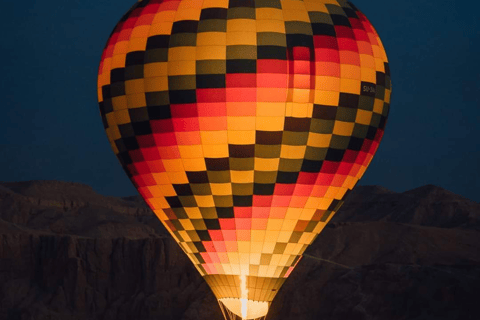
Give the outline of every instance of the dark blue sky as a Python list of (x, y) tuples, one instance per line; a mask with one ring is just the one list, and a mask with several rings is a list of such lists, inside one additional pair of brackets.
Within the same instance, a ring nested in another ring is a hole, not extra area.
[[(0, 181), (16, 181), (38, 179), (54, 179), (87, 183), (103, 195), (130, 195), (136, 193), (109, 146), (101, 121), (96, 100), (96, 76), (101, 53), (108, 36), (119, 19), (134, 2), (133, 0), (65, 1), (30, 1), (9, 1), (2, 4), (0, 55), (0, 82), (2, 114), (0, 118)], [(435, 184), (476, 201), (480, 201), (480, 27), (479, 2), (415, 0), (392, 1), (358, 0), (353, 3), (362, 10), (374, 25), (382, 38), (390, 61), (393, 86), (392, 105), (384, 139), (370, 167), (360, 183), (382, 185), (394, 191), (403, 191), (427, 184)]]

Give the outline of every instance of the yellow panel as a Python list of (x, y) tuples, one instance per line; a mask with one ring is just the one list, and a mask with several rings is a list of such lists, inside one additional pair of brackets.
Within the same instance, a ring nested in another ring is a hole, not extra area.
[(177, 194), (175, 190), (171, 184), (168, 184), (164, 185), (158, 185), (158, 188), (161, 194), (166, 197), (169, 196), (176, 196)]
[(119, 154), (119, 151), (117, 147), (114, 143), (111, 142), (110, 145), (116, 156), (117, 155)]
[(114, 111), (119, 110), (127, 109), (128, 108), (127, 103), (127, 97), (125, 96), (119, 96), (117, 97), (113, 97), (112, 99), (112, 103)]
[(306, 146), (298, 146), (282, 145), (280, 157), (286, 159), (303, 159), (305, 154)]
[(262, 252), (265, 253), (273, 253), (276, 243), (277, 242), (264, 242)]
[[(295, 21), (310, 22), (309, 15), (308, 17), (308, 12), (304, 9), (303, 11), (299, 10), (291, 10), (283, 8), (283, 12), (284, 20), (287, 21)], [(291, 1), (289, 2), (294, 2), (301, 3), (303, 7), (303, 3), (299, 1)]]
[(127, 95), (127, 102), (128, 108), (139, 108), (147, 106), (146, 105), (145, 93), (138, 93), (136, 94), (131, 94)]
[(228, 8), (229, 0), (204, 0), (203, 3), (203, 8)]
[(250, 249), (250, 241), (237, 241), (238, 252), (241, 253), (249, 253)]
[(288, 243), (285, 249), (284, 253), (287, 254), (291, 255), (297, 253), (295, 252), (299, 250), (296, 250), (297, 244), (298, 243)]
[(158, 62), (154, 63), (149, 63), (144, 65), (144, 76), (145, 78), (150, 77), (167, 76), (168, 74), (168, 63), (166, 62)]
[(265, 239), (266, 231), (262, 230), (251, 230), (251, 240), (253, 243), (252, 242), (252, 246), (254, 242), (255, 243), (260, 242), (258, 243), (263, 243), (264, 239)]
[(315, 89), (317, 90), (330, 91), (334, 91), (339, 92), (340, 90), (340, 78), (335, 77), (323, 76), (316, 76), (315, 79)]
[(285, 103), (279, 102), (257, 102), (256, 113), (257, 116), (285, 116)]
[(225, 60), (226, 58), (226, 47), (224, 46), (199, 46), (197, 47), (196, 56), (196, 60)]
[(295, 103), (291, 102), (293, 103), (286, 103), (286, 116), (291, 117), (303, 118), (312, 116), (313, 106), (313, 104), (305, 103)]
[(277, 237), (277, 242), (284, 243), (290, 242), (288, 241), (290, 240), (292, 233), (292, 231), (281, 231), (279, 234), (278, 239)]
[(351, 190), (352, 189), (353, 189), (356, 184), (358, 180), (356, 177), (352, 176), (349, 175), (345, 180), (342, 186)]
[(310, 102), (310, 97), (311, 89), (307, 89), (293, 88), (292, 92), (293, 92), (292, 98), (291, 98), (293, 102), (302, 103), (306, 103)]
[[(163, 198), (152, 198), (148, 200), (152, 208), (160, 209), (161, 208), (169, 208), (169, 205), (167, 201)], [(165, 214), (164, 216), (163, 214), (164, 220), (168, 220), (168, 216), (167, 218)], [(163, 212), (162, 210), (161, 212)]]
[(226, 46), (226, 39), (227, 37), (225, 32), (203, 32), (197, 34), (197, 38), (196, 42), (197, 46)]
[(295, 227), (298, 220), (296, 219), (285, 219), (282, 225), (281, 230), (284, 231), (293, 231)]
[(375, 58), (375, 70), (382, 72), (385, 72), (385, 65), (383, 60), (378, 58)]
[(119, 68), (123, 68), (125, 67), (126, 55), (124, 54), (119, 54), (112, 57), (111, 69)]
[(188, 179), (184, 171), (180, 172), (169, 172), (167, 173), (170, 180), (172, 184), (184, 184), (189, 183), (188, 180)]
[(237, 252), (227, 252), (227, 253), (230, 263), (232, 266), (232, 268), (234, 264), (238, 264), (239, 262), (239, 256)]
[(385, 95), (384, 99), (386, 103), (390, 103), (391, 94), (391, 90), (386, 89), (385, 91)]
[(376, 83), (376, 69), (370, 68), (361, 68), (361, 80), (367, 82)]
[(256, 32), (256, 20), (250, 19), (229, 19), (231, 20), (227, 20), (227, 32)]
[(275, 117), (271, 116), (273, 117), (256, 117), (256, 130), (261, 131), (282, 131), (284, 128), (284, 117)]
[(131, 35), (131, 38), (142, 38), (146, 39), (148, 37), (149, 33), (150, 25), (141, 25), (133, 28)]
[(204, 196), (198, 195), (194, 195), (195, 199), (197, 203), (198, 207), (215, 207), (214, 200), (212, 195), (202, 195)]
[(359, 80), (341, 78), (340, 82), (340, 86), (341, 92), (355, 94), (360, 95), (361, 85), (361, 81)]
[(152, 25), (162, 22), (173, 22), (174, 20), (175, 15), (176, 11), (172, 10), (168, 10), (170, 11), (163, 11), (156, 13), (154, 18), (152, 22)]
[(107, 128), (106, 129), (106, 133), (109, 140), (109, 141), (113, 141), (112, 142), (121, 138), (121, 135), (119, 130), (117, 126), (112, 126)]
[(190, 219), (201, 219), (202, 217), (201, 211), (196, 207), (185, 207), (184, 210), (186, 211), (187, 215)]
[(320, 148), (324, 148), (329, 147), (331, 141), (332, 135), (330, 134), (322, 134), (310, 132), (308, 138), (307, 145)]
[(332, 199), (322, 198), (322, 200), (320, 202), (318, 209), (323, 210), (327, 210), (330, 205), (332, 201)]
[(340, 64), (341, 76), (343, 78), (353, 79), (358, 80), (363, 80), (365, 81), (362, 77), (363, 74), (361, 74), (361, 68), (358, 66), (346, 64)]
[[(285, 33), (285, 24), (282, 20), (278, 19), (280, 20), (257, 20), (257, 24), (256, 26), (257, 32), (270, 32)], [(276, 10), (280, 12), (281, 17), (283, 15), (280, 10)], [(257, 13), (258, 11), (260, 9), (257, 9)]]
[(355, 122), (358, 123), (366, 125), (370, 125), (371, 120), (372, 116), (372, 113), (373, 112), (360, 109), (359, 110), (358, 108)]
[(170, 172), (180, 171), (184, 171), (183, 162), (182, 164), (182, 159), (163, 159), (162, 161), (164, 166), (167, 173)]
[(242, 145), (246, 145), (255, 144), (255, 132), (254, 130), (248, 131), (237, 131), (229, 130), (228, 133), (228, 143), (231, 144)]
[(303, 3), (303, 1), (287, 0), (282, 0), (281, 2), (281, 6), (283, 10), (294, 10), (305, 11), (305, 6)]
[(313, 197), (309, 197), (305, 205), (305, 208), (318, 208), (321, 198)]
[[(250, 253), (250, 265), (258, 265), (260, 264), (261, 256), (260, 251), (255, 253)], [(261, 251), (261, 243), (259, 246), (259, 247)]]
[[(251, 242), (250, 252), (255, 253), (261, 253), (263, 248), (263, 242)], [(256, 263), (259, 264), (260, 264), (260, 262)]]
[(167, 91), (168, 89), (168, 77), (166, 76), (163, 76), (159, 77), (152, 77), (144, 78), (144, 88), (145, 92), (150, 92)]
[(150, 28), (149, 35), (149, 36), (160, 35), (170, 35), (171, 33), (172, 28), (173, 24), (172, 22), (165, 22), (163, 21), (155, 22), (156, 18), (157, 20), (158, 14)]
[(210, 183), (210, 187), (212, 192), (212, 194), (219, 195), (232, 195), (232, 188), (231, 183)]
[(287, 220), (298, 220), (301, 214), (302, 210), (301, 208), (288, 208), (286, 213), (285, 218)]
[(127, 95), (132, 94), (139, 93), (143, 93), (145, 92), (145, 88), (144, 79), (135, 79), (133, 80), (129, 80), (125, 81), (125, 92)]
[(206, 169), (206, 167), (204, 159), (182, 159), (183, 164), (185, 171), (205, 171)]
[(254, 167), (255, 171), (274, 171), (278, 170), (279, 164), (280, 159), (278, 158), (267, 159), (261, 158), (255, 158)]
[(147, 38), (146, 37), (144, 38), (138, 38), (130, 39), (128, 47), (127, 52), (141, 51), (145, 51), (147, 42)]
[(306, 208), (302, 210), (302, 212), (299, 217), (299, 220), (303, 220), (310, 221), (315, 213), (317, 207), (316, 207), (313, 209)]
[(191, 219), (179, 219), (179, 221), (182, 225), (185, 230), (195, 230), (194, 226), (193, 225), (190, 220)]
[(201, 136), (201, 140), (203, 145), (222, 144), (227, 144), (228, 142), (228, 135), (227, 131), (201, 131), (200, 134)]
[(152, 173), (152, 176), (156, 183), (159, 184), (166, 184), (170, 183), (170, 181), (167, 173), (166, 172), (163, 172), (159, 173)]
[[(197, 9), (184, 9), (182, 10), (178, 10), (175, 15), (174, 21), (193, 20), (199, 20), (200, 16), (201, 10)], [(180, 2), (180, 7), (182, 4), (182, 3), (186, 0), (184, 0)]]
[(335, 121), (334, 127), (333, 134), (344, 136), (351, 136), (353, 132), (354, 124), (355, 123), (349, 122), (339, 121)]
[(325, 4), (319, 1), (314, 1), (308, 0), (310, 1), (304, 0), (304, 4), (307, 10), (311, 12), (318, 12), (329, 13), (328, 9), (326, 8)]
[(227, 32), (227, 45), (256, 45), (257, 41), (256, 32)]
[[(283, 21), (283, 13), (281, 9), (271, 8), (257, 8), (256, 10), (257, 28), (261, 20), (278, 20)], [(257, 29), (258, 33), (263, 31)], [(283, 29), (284, 31), (284, 26)]]
[(267, 224), (267, 230), (276, 231), (280, 231), (283, 223), (283, 219), (277, 219), (269, 218)]
[(338, 191), (336, 195), (335, 199), (339, 200), (343, 199), (343, 198), (345, 195), (348, 189), (345, 187), (340, 187), (338, 190)]
[(375, 59), (371, 55), (365, 54), (360, 54), (360, 61), (362, 68), (368, 68), (375, 69)]
[(239, 171), (231, 170), (230, 172), (231, 178), (231, 182), (234, 183), (253, 183), (254, 179), (254, 171)]
[(172, 61), (168, 63), (168, 75), (194, 75), (196, 70), (195, 68), (196, 64), (194, 60), (190, 60), (192, 61)]
[(126, 54), (127, 52), (128, 47), (129, 43), (128, 41), (120, 41), (116, 43), (114, 48), (113, 55), (122, 54)]
[(207, 158), (222, 158), (229, 157), (228, 146), (229, 145), (203, 145), (203, 149), (204, 155)]
[[(279, 235), (281, 226), (281, 224), (279, 228), (278, 226), (278, 230), (269, 230), (265, 231), (265, 242), (271, 242), (275, 243)], [(276, 220), (280, 220), (278, 219), (273, 219)], [(272, 220), (271, 218), (270, 220)]]
[(373, 112), (380, 114), (382, 114), (383, 113), (384, 101), (380, 99), (375, 99), (374, 105)]
[(330, 91), (316, 90), (315, 91), (315, 98), (314, 102), (317, 104), (327, 105), (332, 106), (338, 106), (339, 100), (339, 92)]
[(183, 61), (181, 62), (195, 60), (196, 47), (173, 47), (168, 49), (168, 58), (169, 62), (176, 61)]
[[(168, 218), (162, 209), (155, 209), (157, 210), (154, 210), (155, 215), (162, 221), (168, 220)], [(152, 198), (148, 200), (151, 201), (149, 202), (153, 204), (158, 202), (154, 201), (157, 200)], [(165, 202), (167, 201), (165, 200), (164, 200)], [(160, 208), (160, 206), (158, 207)]]
[(255, 125), (256, 121), (255, 117), (247, 117), (233, 116), (229, 116), (228, 115), (227, 120), (229, 135), (231, 131), (238, 131), (255, 130), (256, 126)]
[(114, 112), (115, 120), (115, 122), (117, 125), (130, 123), (131, 121), (128, 110), (119, 110)]
[(202, 158), (203, 160), (203, 150), (201, 145), (180, 145), (178, 146), (182, 159)]

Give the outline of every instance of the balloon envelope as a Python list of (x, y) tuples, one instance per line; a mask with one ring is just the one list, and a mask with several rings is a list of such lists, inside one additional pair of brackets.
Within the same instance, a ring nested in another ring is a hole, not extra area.
[(112, 148), (135, 186), (211, 287), (225, 313), (249, 319), (265, 316), (269, 305), (307, 247), (321, 231), (341, 205), (345, 197), (364, 173), (377, 149), (383, 134), (389, 109), (391, 86), (387, 57), (377, 33), (365, 16), (351, 2), (330, 0), (185, 0), (179, 1), (144, 0), (136, 3), (119, 22), (110, 36), (102, 56), (98, 78), (98, 96), (102, 118)]

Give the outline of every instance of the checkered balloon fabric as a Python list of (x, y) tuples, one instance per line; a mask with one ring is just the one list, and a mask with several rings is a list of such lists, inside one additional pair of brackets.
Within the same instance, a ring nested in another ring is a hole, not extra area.
[(270, 302), (303, 253), (342, 204), (345, 197), (365, 172), (381, 141), (389, 110), (391, 86), (387, 56), (377, 33), (365, 16), (350, 2), (339, 0), (144, 0), (136, 3), (119, 22), (110, 36), (102, 56), (98, 78), (98, 97), (102, 118), (110, 144), (125, 170), (145, 200), (182, 248), (211, 287), (218, 299), (245, 297), (242, 286), (246, 286), (248, 300)]

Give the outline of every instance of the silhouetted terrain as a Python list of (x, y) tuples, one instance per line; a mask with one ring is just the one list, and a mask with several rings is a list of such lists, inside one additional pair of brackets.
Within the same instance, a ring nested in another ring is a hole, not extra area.
[[(212, 320), (223, 318), (212, 293), (186, 256), (139, 197), (116, 198), (99, 195), (86, 185), (55, 181), (30, 181), (13, 183), (0, 183), (0, 320), (66, 320), (71, 319), (114, 320)], [(461, 197), (441, 188), (429, 185), (402, 193), (396, 193), (378, 186), (356, 187), (345, 204), (309, 249), (272, 304), (267, 320), (325, 320), (336, 319), (361, 320), (480, 319), (477, 303), (480, 289), (480, 204)]]

